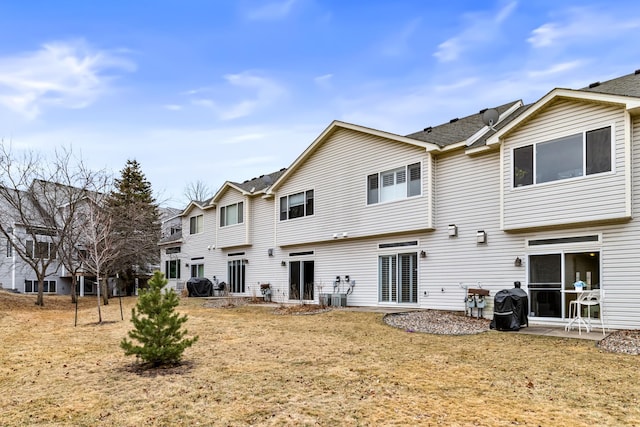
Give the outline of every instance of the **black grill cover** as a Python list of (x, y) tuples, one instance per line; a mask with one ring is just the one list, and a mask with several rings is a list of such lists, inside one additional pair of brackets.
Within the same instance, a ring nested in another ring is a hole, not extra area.
[(202, 278), (194, 277), (189, 279), (186, 283), (189, 297), (205, 297), (213, 295), (213, 283), (207, 278)]
[(523, 327), (528, 326), (528, 319), (527, 315), (528, 305), (528, 296), (526, 292), (518, 287), (511, 289), (507, 289), (497, 292), (494, 298), (494, 317), (490, 324), (491, 329), (512, 331), (516, 331)]

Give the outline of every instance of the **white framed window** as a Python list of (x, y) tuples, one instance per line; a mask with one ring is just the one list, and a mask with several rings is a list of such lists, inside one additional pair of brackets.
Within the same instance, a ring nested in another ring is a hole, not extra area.
[(204, 264), (191, 264), (190, 269), (191, 267), (191, 277), (196, 277), (201, 278), (205, 277), (204, 274)]
[(198, 234), (203, 232), (203, 215), (196, 215), (198, 216), (194, 216), (190, 217), (190, 234)]
[[(38, 280), (25, 280), (25, 293), (38, 293)], [(56, 280), (43, 280), (43, 293), (56, 293)]]
[(301, 192), (286, 196), (280, 197), (280, 220), (282, 221), (306, 216), (310, 216), (314, 214), (314, 190), (306, 190), (308, 191)]
[(613, 126), (609, 126), (547, 141), (516, 148), (512, 150), (513, 187), (519, 187), (602, 173), (611, 172), (613, 168), (612, 155)]
[(234, 204), (228, 205), (220, 208), (220, 226), (223, 227), (243, 223), (243, 202), (239, 202)]
[(31, 258), (38, 259), (56, 259), (56, 253), (54, 244), (50, 242), (46, 242), (38, 241), (27, 240), (25, 247), (26, 254)]
[(180, 261), (181, 260), (178, 259), (174, 260), (169, 260), (165, 261), (165, 275), (167, 279), (180, 279)]
[(415, 163), (406, 166), (373, 174), (367, 176), (367, 205), (387, 202), (421, 195), (422, 180), (421, 177), (421, 163)]

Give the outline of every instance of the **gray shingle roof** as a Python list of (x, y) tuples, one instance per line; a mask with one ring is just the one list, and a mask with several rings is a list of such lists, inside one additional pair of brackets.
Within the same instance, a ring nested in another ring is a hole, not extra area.
[(258, 177), (247, 180), (241, 183), (232, 182), (232, 184), (240, 188), (245, 191), (250, 192), (258, 192), (263, 190), (272, 185), (286, 170), (286, 168), (283, 168), (278, 171), (268, 174), (262, 175)]
[[(407, 135), (407, 137), (435, 144), (441, 147), (461, 142), (466, 140), (485, 126), (482, 120), (482, 113), (487, 110), (481, 110), (480, 112), (472, 115), (457, 119), (453, 119), (448, 123), (426, 128), (424, 130)], [(519, 101), (514, 101), (494, 108), (501, 114), (502, 114)]]
[(596, 82), (580, 90), (605, 94), (635, 97), (640, 97), (640, 70), (636, 70), (634, 73), (603, 82)]

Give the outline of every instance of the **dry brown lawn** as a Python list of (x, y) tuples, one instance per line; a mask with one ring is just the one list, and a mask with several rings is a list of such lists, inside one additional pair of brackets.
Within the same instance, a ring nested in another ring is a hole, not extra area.
[(0, 292), (0, 425), (125, 426), (362, 425), (595, 426), (640, 425), (639, 356), (607, 353), (595, 347), (594, 342), (491, 331), (474, 336), (446, 336), (412, 333), (386, 326), (380, 313), (335, 310), (313, 315), (274, 314), (273, 306), (242, 306), (234, 308), (205, 308), (201, 299), (183, 299), (178, 309), (189, 316), (186, 328), (201, 339), (186, 351), (182, 366), (141, 372), (133, 357), (125, 357), (118, 344), (131, 327), (129, 317), (136, 298), (123, 298), (125, 318), (122, 322), (117, 298), (102, 308), (105, 322), (98, 325), (94, 297), (81, 299), (78, 326), (74, 328), (74, 311), (68, 297), (45, 297), (45, 308), (34, 306), (35, 297)]

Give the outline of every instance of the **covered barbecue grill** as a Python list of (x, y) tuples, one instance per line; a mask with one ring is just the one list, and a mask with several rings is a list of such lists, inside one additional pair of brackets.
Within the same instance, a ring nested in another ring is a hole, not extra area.
[(528, 309), (528, 296), (526, 292), (518, 287), (511, 289), (507, 289), (497, 292), (494, 298), (494, 317), (490, 324), (490, 328), (502, 331), (516, 331), (523, 327), (528, 326), (527, 307)]
[(213, 283), (208, 278), (198, 277), (191, 277), (186, 283), (187, 288), (189, 297), (207, 297), (213, 295)]

